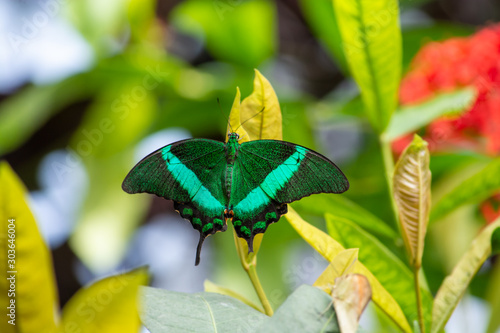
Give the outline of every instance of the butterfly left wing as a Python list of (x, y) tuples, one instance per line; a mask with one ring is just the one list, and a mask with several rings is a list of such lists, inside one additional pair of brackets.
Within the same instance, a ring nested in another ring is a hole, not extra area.
[(349, 186), (348, 180), (339, 168), (332, 162), (321, 154), (307, 148), (284, 141), (272, 140), (256, 140), (241, 144), (234, 174), (238, 175), (233, 181), (233, 187), (239, 190), (233, 190), (229, 203), (234, 213), (233, 224), (239, 237), (246, 239), (251, 251), (254, 235), (265, 231), (270, 224), (279, 220), (280, 216), (287, 212), (287, 204), (309, 195), (319, 193), (341, 193), (347, 190)]
[(122, 185), (123, 190), (128, 193), (150, 193), (164, 198), (173, 200), (175, 209), (179, 212), (182, 217), (190, 221), (193, 227), (200, 232), (200, 240), (198, 245), (195, 265), (199, 263), (202, 243), (206, 237), (219, 231), (225, 231), (227, 227), (225, 220), (224, 211), (227, 202), (223, 185), (223, 180), (225, 168), (225, 158), (224, 143), (206, 139), (188, 139), (168, 145), (152, 153), (139, 162), (127, 175)]

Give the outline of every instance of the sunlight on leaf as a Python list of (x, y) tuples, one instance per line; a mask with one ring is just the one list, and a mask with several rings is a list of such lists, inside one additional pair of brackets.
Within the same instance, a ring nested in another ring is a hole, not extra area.
[(341, 251), (330, 263), (322, 273), (316, 280), (313, 285), (321, 289), (327, 293), (331, 295), (332, 288), (335, 282), (335, 279), (345, 274), (350, 273), (354, 266), (354, 262), (358, 260), (358, 253), (359, 249), (355, 248), (352, 248)]
[[(340, 253), (344, 250), (344, 247), (327, 234), (303, 220), (291, 207), (285, 217), (304, 240), (308, 243), (326, 259), (330, 262)], [(356, 261), (353, 269), (353, 273), (358, 273), (367, 277), (371, 285), (373, 294), (372, 298), (374, 303), (405, 332), (412, 332), (411, 328), (401, 308), (392, 296), (381, 284), (377, 279), (360, 261)]]
[(274, 90), (268, 80), (257, 70), (255, 70), (254, 88), (252, 94), (244, 99), (241, 104), (240, 119), (243, 124), (242, 126), (248, 134), (251, 140), (271, 139), (282, 140), (282, 116), (278, 99)]
[(244, 303), (261, 312), (264, 313), (264, 311), (261, 306), (259, 306), (252, 302), (242, 295), (230, 289), (216, 284), (208, 280), (204, 280), (204, 288), (205, 292), (209, 292), (216, 293), (229, 296), (233, 298), (237, 299)]
[[(41, 236), (36, 223), (27, 203), (27, 192), (22, 182), (6, 162), (0, 162), (0, 261), (0, 293), (0, 305), (3, 313), (0, 328), (1, 333), (34, 332), (51, 332), (55, 329), (58, 316), (58, 300), (52, 262), (51, 253)], [(15, 286), (15, 295), (8, 297), (12, 282)], [(15, 308), (15, 313), (13, 318), (9, 316), (9, 306)], [(7, 322), (15, 318), (13, 326)], [(11, 258), (15, 261), (7, 261)]]
[(485, 167), (474, 175), (463, 181), (457, 186), (442, 197), (432, 208), (430, 219), (433, 222), (443, 217), (462, 205), (470, 203), (479, 203), (491, 196), (494, 193), (500, 189), (500, 177), (498, 176), (500, 173), (500, 157), (493, 160)]
[(394, 195), (395, 201), (398, 208), (400, 224), (404, 241), (413, 267), (420, 268), (424, 246), (424, 242), (429, 216), (431, 200), (431, 173), (429, 167), (430, 161), (430, 157), (426, 142), (417, 135), (415, 135), (412, 143), (408, 146), (400, 157), (395, 167), (393, 179)]
[(369, 302), (372, 294), (370, 285), (368, 279), (364, 276), (360, 274), (347, 274), (335, 279), (335, 285), (332, 292), (333, 305), (337, 315), (337, 319), (342, 333), (354, 333), (357, 331), (359, 320), (362, 314)]
[(123, 274), (111, 276), (98, 281), (89, 286), (81, 289), (68, 301), (63, 310), (62, 322), (59, 328), (58, 332), (78, 332), (82, 333), (105, 332), (110, 332), (137, 333), (140, 327), (140, 323), (138, 310), (139, 290), (139, 286), (147, 284), (149, 277), (146, 269), (141, 268)]
[(380, 133), (386, 128), (396, 107), (401, 72), (402, 52), (401, 32), (399, 25), (399, 9), (397, 0), (332, 0), (342, 40), (345, 55), (349, 65), (350, 71), (360, 88), (367, 115), (373, 127)]
[(432, 317), (432, 323), (431, 332), (436, 333), (442, 330), (467, 289), (472, 279), (479, 269), (490, 255), (492, 250), (491, 245), (491, 237), (494, 231), (500, 228), (500, 217), (492, 223), (486, 226), (473, 241), (468, 250), (462, 257), (449, 276), (447, 276), (437, 292), (434, 303)]

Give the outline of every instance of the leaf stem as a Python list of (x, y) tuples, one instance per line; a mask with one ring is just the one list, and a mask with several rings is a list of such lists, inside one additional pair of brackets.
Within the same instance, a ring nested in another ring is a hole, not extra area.
[(251, 264), (250, 264), (248, 268), (247, 272), (259, 298), (265, 311), (266, 315), (271, 316), (273, 315), (273, 310), (268, 299), (267, 298), (265, 293), (263, 289), (257, 274), (256, 267), (255, 265)]
[(425, 333), (425, 327), (423, 315), (422, 300), (421, 301), (420, 285), (419, 272), (420, 268), (418, 267), (414, 267), (413, 271), (414, 275), (414, 282), (416, 298), (418, 314), (418, 319), (420, 330), (421, 333)]
[(238, 255), (241, 261), (242, 266), (247, 273), (252, 283), (262, 305), (264, 309), (266, 315), (271, 316), (273, 315), (273, 310), (260, 282), (256, 269), (257, 261), (257, 252), (260, 245), (255, 246), (253, 253), (248, 253), (248, 248), (245, 240), (239, 239), (236, 233), (233, 228), (233, 234)]

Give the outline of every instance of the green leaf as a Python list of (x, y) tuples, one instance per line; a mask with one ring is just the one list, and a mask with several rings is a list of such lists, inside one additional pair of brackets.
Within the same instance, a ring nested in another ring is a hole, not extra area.
[[(497, 260), (494, 264), (491, 272), (487, 290), (486, 289), (485, 297), (491, 307), (491, 312), (488, 327), (486, 333), (498, 333), (498, 328), (500, 328), (500, 284), (497, 282), (500, 281), (500, 261)], [(498, 232), (498, 227), (494, 232)]]
[(350, 70), (360, 89), (368, 117), (372, 125), (379, 133), (383, 132), (389, 123), (392, 114), (396, 108), (400, 77), (401, 73), (402, 57), (401, 34), (399, 26), (399, 12), (397, 0), (333, 0), (334, 9), (341, 34), (344, 50)]
[(491, 243), (491, 236), (500, 226), (500, 218), (499, 218), (484, 228), (474, 240), (467, 251), (454, 268), (450, 275), (446, 277), (438, 291), (435, 298), (432, 314), (432, 322), (431, 333), (438, 332), (442, 330), (468, 287), (472, 279), (476, 273), (490, 255), (492, 250)]
[[(0, 284), (0, 305), (3, 314), (0, 323), (0, 331), (4, 333), (43, 332), (53, 332), (56, 326), (58, 303), (55, 278), (54, 276), (50, 251), (39, 233), (37, 225), (27, 203), (27, 192), (21, 181), (8, 164), (2, 161), (0, 165)], [(14, 317), (8, 316), (14, 310)], [(14, 319), (13, 324), (7, 322)], [(15, 310), (8, 309), (14, 306)], [(12, 284), (16, 285), (13, 289)], [(12, 289), (16, 291), (8, 291)]]
[(264, 313), (264, 310), (259, 306), (252, 302), (242, 295), (228, 288), (223, 287), (212, 282), (208, 280), (205, 280), (204, 285), (204, 289), (207, 293), (208, 292), (216, 293), (229, 296), (238, 300), (250, 306), (256, 310), (260, 312)]
[(141, 268), (123, 274), (111, 276), (98, 281), (87, 287), (81, 289), (68, 301), (63, 310), (62, 321), (58, 331), (59, 333), (72, 332), (89, 333), (98, 332), (112, 332), (137, 333), (140, 327), (140, 322), (138, 312), (138, 308), (139, 286), (147, 284), (149, 278), (146, 269)]
[(255, 332), (278, 333), (287, 332), (291, 333), (312, 332), (325, 332), (340, 333), (331, 298), (325, 293), (318, 288), (306, 285), (301, 285), (298, 289), (289, 296), (272, 317), (261, 325)]
[(0, 155), (3, 155), (16, 148), (27, 140), (35, 131), (46, 123), (53, 115), (61, 110), (65, 106), (88, 95), (96, 86), (89, 83), (87, 79), (83, 76), (76, 76), (69, 79), (53, 85), (41, 86), (31, 86), (24, 89), (0, 104)]
[(344, 54), (339, 28), (336, 19), (331, 0), (317, 0), (313, 1), (307, 0), (300, 0), (299, 2), (307, 22), (317, 37), (326, 47), (330, 52), (343, 72), (348, 72), (347, 60)]
[(243, 65), (253, 69), (275, 52), (276, 44), (275, 8), (272, 2), (263, 0), (251, 1), (234, 1), (230, 2), (220, 1), (188, 0), (180, 3), (171, 13), (170, 19), (177, 29), (205, 40), (207, 48), (217, 59)]
[(293, 206), (305, 212), (323, 217), (325, 213), (329, 213), (335, 216), (348, 219), (354, 222), (370, 233), (390, 238), (394, 240), (399, 237), (396, 232), (380, 219), (367, 210), (343, 196), (321, 195), (317, 195), (313, 197), (306, 197), (297, 202), (293, 203)]
[(434, 205), (432, 211), (431, 209), (430, 221), (433, 222), (445, 216), (457, 208), (465, 204), (472, 203), (478, 203), (484, 200), (500, 189), (500, 158), (496, 158), (480, 171), (462, 182), (456, 187), (446, 194)]
[(449, 93), (443, 93), (438, 95), (432, 99), (421, 104), (402, 108), (395, 113), (392, 118), (388, 128), (384, 134), (384, 140), (390, 142), (404, 135), (415, 132), (418, 129), (427, 125), (437, 118), (446, 114), (462, 112), (470, 107), (475, 100), (476, 96), (476, 91), (471, 88), (465, 88)]
[(256, 328), (269, 318), (267, 316), (234, 298), (222, 294), (204, 292), (189, 294), (148, 287), (143, 287), (141, 299), (142, 308), (140, 315), (143, 323), (151, 333), (174, 332), (237, 332), (238, 330), (246, 332), (256, 332)]
[(420, 268), (424, 247), (424, 241), (428, 225), (431, 200), (431, 173), (429, 168), (430, 160), (429, 150), (427, 148), (428, 143), (415, 134), (412, 142), (405, 149), (395, 166), (393, 178), (393, 194), (399, 216), (399, 220), (403, 237), (410, 260), (410, 264), (416, 268)]
[[(290, 207), (285, 217), (288, 221), (305, 241), (309, 244), (327, 260), (330, 262), (345, 249), (341, 244), (325, 233), (306, 222)], [(372, 300), (404, 332), (412, 332), (411, 328), (400, 306), (393, 297), (382, 285), (378, 280), (360, 261), (356, 261), (353, 268), (352, 273), (358, 273), (367, 277), (372, 288)]]
[[(359, 259), (373, 274), (384, 288), (391, 294), (401, 307), (409, 323), (411, 323), (417, 320), (417, 312), (416, 297), (414, 287), (413, 273), (403, 262), (378, 240), (351, 221), (326, 214), (327, 227), (329, 235), (341, 243), (346, 248), (359, 248)], [(421, 291), (426, 322), (430, 323), (431, 318), (432, 298), (428, 290), (421, 288)]]

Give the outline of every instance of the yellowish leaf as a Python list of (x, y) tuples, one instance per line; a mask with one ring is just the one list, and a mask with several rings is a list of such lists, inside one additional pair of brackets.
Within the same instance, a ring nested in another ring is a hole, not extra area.
[(148, 283), (148, 274), (146, 269), (140, 268), (127, 273), (108, 277), (96, 282), (89, 286), (79, 290), (70, 300), (63, 309), (62, 323), (57, 331), (61, 333), (69, 332), (92, 333), (96, 332), (115, 333), (137, 333), (140, 327), (140, 321), (138, 311), (138, 300), (139, 286)]
[(491, 237), (494, 231), (500, 227), (500, 218), (497, 218), (494, 222), (485, 227), (473, 241), (468, 250), (462, 257), (449, 276), (445, 278), (436, 295), (433, 306), (431, 332), (436, 333), (442, 330), (468, 287), (473, 277), (491, 253)]
[(208, 280), (205, 280), (204, 285), (204, 290), (207, 292), (211, 292), (226, 295), (232, 297), (241, 301), (246, 304), (263, 313), (265, 313), (263, 309), (242, 295), (228, 288), (223, 287), (216, 284)]
[[(0, 162), (0, 287), (0, 307), (2, 311), (2, 317), (0, 321), (0, 332), (7, 333), (53, 332), (56, 326), (56, 320), (58, 316), (58, 300), (50, 252), (40, 234), (33, 216), (27, 204), (25, 187), (9, 165), (5, 162)], [(8, 320), (13, 320), (14, 325), (9, 323)]]
[[(344, 250), (343, 246), (327, 234), (303, 220), (291, 207), (285, 216), (288, 221), (305, 241), (307, 242), (327, 260), (331, 262), (340, 253)], [(404, 332), (413, 332), (401, 308), (389, 292), (382, 286), (378, 280), (360, 261), (356, 261), (353, 268), (353, 273), (358, 273), (366, 276), (372, 288), (372, 300), (388, 317), (392, 319), (397, 326)]]
[(236, 132), (239, 136), (239, 142), (241, 143), (246, 142), (251, 140), (248, 134), (245, 130), (243, 126), (241, 126), (241, 94), (238, 86), (237, 88), (236, 95), (230, 112), (229, 119), (229, 123), (227, 128), (226, 137), (226, 141), (227, 143), (229, 133)]
[(321, 289), (327, 293), (331, 294), (335, 279), (343, 275), (348, 273), (353, 267), (358, 258), (359, 249), (355, 248), (351, 249), (347, 249), (342, 251), (337, 255), (334, 258), (314, 283), (313, 285)]
[(341, 333), (355, 333), (357, 330), (360, 317), (370, 300), (372, 294), (370, 285), (368, 279), (364, 276), (360, 274), (347, 274), (335, 279), (335, 284), (332, 293), (333, 304), (336, 314)]
[(395, 201), (398, 208), (401, 228), (406, 247), (410, 257), (411, 264), (416, 268), (420, 268), (424, 245), (424, 240), (429, 219), (431, 199), (431, 173), (429, 168), (430, 158), (427, 143), (416, 134), (413, 140), (400, 157), (395, 167), (393, 179), (394, 195)]
[(277, 96), (269, 81), (257, 70), (255, 70), (254, 88), (251, 95), (245, 98), (241, 104), (240, 113), (240, 119), (243, 128), (249, 136), (248, 141), (254, 140), (269, 139), (282, 140), (282, 116)]

